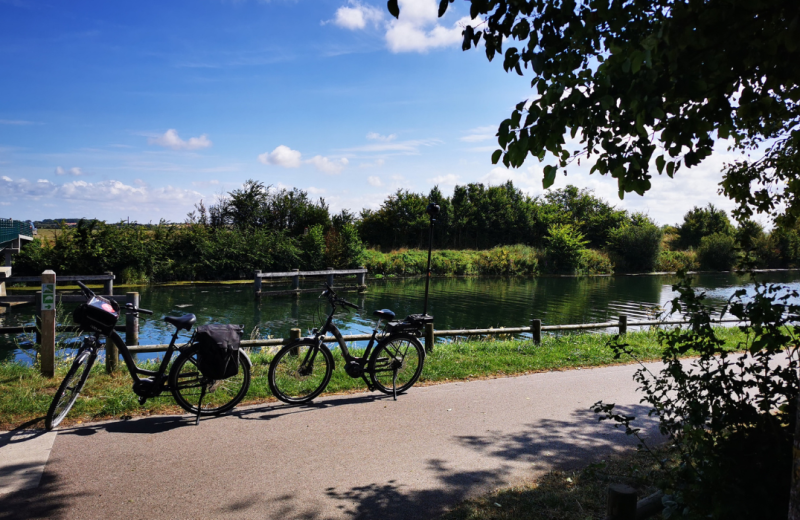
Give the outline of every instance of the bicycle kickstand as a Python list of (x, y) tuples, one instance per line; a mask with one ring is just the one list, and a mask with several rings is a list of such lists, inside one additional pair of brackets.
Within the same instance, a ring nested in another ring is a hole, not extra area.
[(397, 397), (396, 389), (397, 371), (398, 373), (397, 368), (393, 369), (393, 397), (395, 402), (396, 400), (396, 395)]
[(201, 394), (199, 399), (196, 417), (195, 425), (198, 425), (201, 413), (201, 410), (202, 402), (206, 392), (206, 385), (203, 384), (201, 387)]

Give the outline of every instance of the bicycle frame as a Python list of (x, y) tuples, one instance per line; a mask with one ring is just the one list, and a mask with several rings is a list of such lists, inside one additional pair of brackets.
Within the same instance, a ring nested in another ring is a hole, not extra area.
[(340, 347), (343, 356), (347, 362), (355, 361), (361, 364), (365, 363), (368, 359), (375, 344), (376, 339), (380, 339), (378, 336), (379, 329), (382, 319), (379, 318), (373, 331), (366, 349), (362, 357), (356, 357), (351, 355), (340, 331), (333, 322), (333, 317), (337, 309), (335, 304), (331, 303), (332, 309), (325, 323), (319, 330), (315, 329), (312, 332), (313, 338), (317, 343), (318, 348), (324, 344), (323, 338), (326, 336), (327, 332), (331, 332)]
[[(157, 394), (164, 390), (169, 389), (165, 382), (168, 376), (167, 371), (173, 354), (182, 348), (175, 345), (180, 330), (178, 328), (173, 335), (165, 354), (157, 370), (153, 371), (144, 369), (137, 366), (132, 354), (125, 343), (115, 330), (110, 335), (106, 336), (106, 342), (112, 341), (117, 348), (125, 363), (134, 385), (134, 392), (141, 397), (146, 397), (140, 392), (144, 385), (153, 385), (148, 394)], [(94, 333), (94, 355), (96, 355), (96, 350), (100, 348), (99, 338), (102, 334)], [(195, 333), (193, 332), (188, 342), (183, 345), (190, 345), (194, 339)], [(152, 376), (152, 380), (145, 379)]]

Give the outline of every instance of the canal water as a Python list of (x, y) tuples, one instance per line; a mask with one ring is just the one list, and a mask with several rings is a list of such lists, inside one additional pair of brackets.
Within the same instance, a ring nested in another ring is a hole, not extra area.
[[(654, 318), (676, 295), (671, 287), (679, 279), (669, 275), (642, 275), (636, 276), (552, 277), (523, 278), (517, 277), (433, 278), (430, 285), (429, 312), (434, 316), (436, 329), (448, 329), (528, 326), (533, 318), (541, 319), (544, 325), (595, 323), (615, 320), (621, 314), (629, 315), (629, 321)], [(231, 323), (244, 325), (246, 337), (288, 337), (290, 328), (301, 328), (304, 333), (320, 325), (328, 310), (327, 303), (316, 294), (266, 297), (259, 302), (254, 298), (252, 285), (203, 285), (134, 288), (140, 293), (141, 307), (154, 310), (154, 316), (140, 316), (140, 344), (168, 343), (173, 330), (160, 317), (195, 313), (198, 324)], [(369, 333), (373, 323), (372, 310), (390, 308), (401, 318), (408, 314), (422, 312), (424, 293), (424, 278), (369, 280), (367, 292), (361, 293), (350, 292), (340, 294), (360, 307), (361, 311), (340, 310), (336, 324), (346, 333)], [(750, 277), (728, 273), (693, 275), (693, 285), (706, 292), (710, 302), (721, 306), (738, 288), (752, 286)], [(31, 359), (25, 348), (26, 337), (0, 336), (0, 361), (15, 359), (25, 363)], [(7, 309), (0, 316), (0, 327), (33, 323), (33, 307), (28, 305)], [(758, 280), (784, 284), (800, 291), (800, 271), (761, 273)], [(69, 324), (74, 305), (65, 305), (65, 324)], [(302, 286), (312, 288), (320, 283), (319, 279), (307, 279)]]

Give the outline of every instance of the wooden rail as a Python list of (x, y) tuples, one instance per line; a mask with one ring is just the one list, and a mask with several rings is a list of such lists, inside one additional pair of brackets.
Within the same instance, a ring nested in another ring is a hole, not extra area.
[[(298, 269), (286, 272), (263, 272), (259, 270), (255, 271), (254, 276), (254, 286), (255, 296), (258, 300), (263, 296), (273, 296), (304, 293), (311, 292), (318, 292), (319, 288), (309, 289), (300, 289), (300, 276), (327, 276), (327, 282), (330, 286), (334, 286), (334, 279), (335, 275), (356, 275), (356, 286), (339, 287), (337, 290), (356, 290), (361, 291), (366, 288), (366, 275), (368, 271), (365, 267), (356, 269), (339, 269), (329, 268), (325, 270), (311, 271), (301, 271)], [(262, 291), (262, 280), (265, 278), (290, 278), (292, 281), (292, 288), (288, 290), (268, 291)]]
[[(518, 334), (533, 333), (533, 342), (537, 344), (541, 342), (541, 337), (537, 341), (535, 330), (537, 320), (531, 320), (535, 322), (530, 326), (524, 327), (506, 327), (483, 329), (434, 330), (431, 323), (427, 324), (426, 329), (433, 330), (432, 338), (425, 330), (424, 334), (426, 350), (431, 351), (436, 337), (449, 337)], [(691, 322), (684, 320), (673, 320), (665, 321), (651, 320), (628, 322), (625, 315), (621, 315), (619, 321), (587, 324), (565, 325), (541, 326), (541, 330), (550, 331), (562, 331), (592, 329), (617, 328), (622, 322), (626, 327), (637, 326), (687, 324)], [(241, 340), (241, 347), (281, 346), (289, 343), (293, 338), (284, 338), (263, 339), (251, 340)], [(153, 345), (142, 345), (129, 349), (134, 353), (157, 352), (166, 351), (168, 344), (155, 344)], [(371, 338), (371, 334), (358, 334), (354, 335), (343, 335), (344, 341), (366, 341)], [(737, 319), (721, 319), (711, 321), (717, 323), (728, 323), (741, 322)], [(324, 336), (323, 341), (327, 343), (336, 342), (336, 338), (332, 336)], [(298, 334), (301, 329), (291, 329)]]

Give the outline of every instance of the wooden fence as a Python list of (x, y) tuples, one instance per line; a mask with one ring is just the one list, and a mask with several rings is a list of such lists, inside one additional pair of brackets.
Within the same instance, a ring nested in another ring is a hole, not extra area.
[[(300, 289), (300, 277), (315, 276), (323, 276), (327, 277), (327, 282), (330, 286), (334, 286), (334, 277), (337, 275), (356, 275), (356, 286), (349, 286), (338, 287), (337, 290), (356, 290), (363, 291), (366, 287), (366, 279), (367, 269), (363, 266), (357, 269), (335, 269), (330, 267), (325, 270), (315, 271), (301, 271), (298, 269), (286, 272), (270, 272), (264, 273), (259, 270), (254, 272), (254, 290), (256, 298), (260, 298), (263, 296), (272, 296), (304, 293), (313, 292), (319, 292), (320, 288), (304, 289)], [(292, 282), (292, 288), (288, 290), (266, 291), (262, 291), (262, 281), (266, 278), (290, 278)]]
[[(500, 336), (514, 334), (532, 334), (532, 343), (541, 344), (541, 331), (566, 331), (600, 329), (617, 328), (620, 334), (626, 334), (628, 327), (673, 325), (688, 324), (686, 320), (672, 320), (662, 321), (656, 320), (628, 321), (626, 315), (620, 315), (617, 321), (585, 324), (563, 325), (546, 326), (541, 324), (541, 320), (534, 319), (530, 326), (520, 327), (505, 327), (481, 329), (435, 330), (433, 323), (427, 323), (424, 332), (424, 340), (426, 351), (433, 352), (436, 337)], [(290, 332), (290, 338), (282, 338), (247, 340), (242, 340), (240, 344), (244, 347), (282, 346), (301, 336), (301, 329), (293, 328)], [(166, 351), (168, 344), (156, 344), (154, 345), (142, 345), (130, 348), (130, 352), (141, 353)], [(371, 338), (371, 334), (357, 334), (353, 335), (343, 335), (343, 339), (348, 342), (359, 341), (367, 341)], [(721, 319), (713, 322), (718, 323), (730, 323), (741, 322), (737, 319)], [(322, 340), (327, 343), (336, 342), (336, 338), (332, 336), (326, 336)]]

